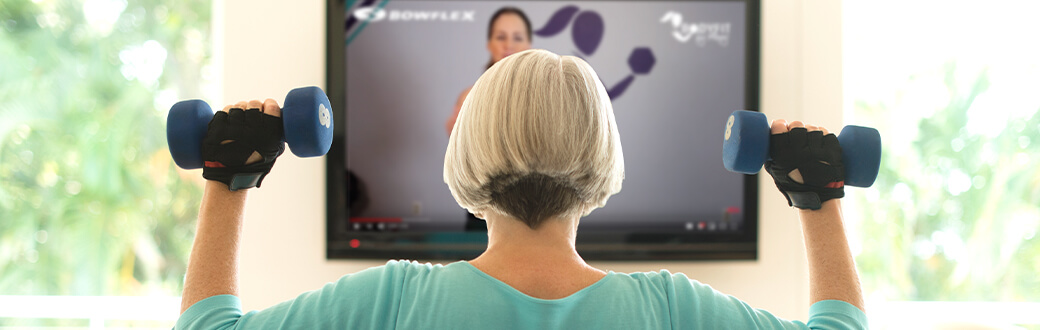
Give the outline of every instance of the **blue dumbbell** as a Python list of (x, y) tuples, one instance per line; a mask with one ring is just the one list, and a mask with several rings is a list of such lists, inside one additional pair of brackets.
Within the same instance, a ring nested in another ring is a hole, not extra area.
[[(284, 130), (284, 141), (287, 142), (292, 153), (300, 157), (315, 157), (325, 155), (331, 146), (333, 131), (332, 107), (329, 100), (322, 88), (310, 86), (293, 89), (288, 94), (282, 106), (282, 115)], [(178, 166), (185, 169), (203, 168), (201, 148), (202, 141), (206, 134), (209, 122), (215, 113), (205, 101), (195, 99), (178, 102), (170, 110), (167, 121), (167, 140), (172, 157)]]
[[(723, 164), (727, 170), (747, 174), (754, 174), (760, 171), (763, 165), (769, 158), (769, 150), (770, 124), (764, 114), (751, 111), (737, 110), (729, 118), (725, 127), (723, 150)], [(845, 168), (845, 184), (858, 187), (870, 187), (878, 175), (881, 153), (880, 133), (874, 128), (850, 125), (843, 128), (838, 137), (842, 150), (842, 162)]]

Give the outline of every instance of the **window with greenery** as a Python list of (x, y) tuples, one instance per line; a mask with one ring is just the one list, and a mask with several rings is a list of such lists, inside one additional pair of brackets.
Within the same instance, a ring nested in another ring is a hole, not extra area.
[[(870, 0), (848, 0), (844, 2), (844, 64), (846, 123), (878, 127), (884, 140), (880, 175), (874, 186), (865, 190), (853, 189), (845, 205), (858, 264), (869, 304), (890, 301), (943, 301), (972, 302), (1040, 303), (1040, 92), (1040, 45), (1035, 40), (1040, 24), (1034, 17), (1040, 5), (1014, 1), (973, 2)], [(1040, 328), (1040, 322), (1025, 324), (1014, 321), (995, 319), (970, 323), (987, 326)], [(975, 319), (952, 312), (947, 320)]]
[[(90, 296), (179, 295), (201, 194), (198, 174), (179, 171), (170, 158), (165, 137), (165, 118), (170, 105), (182, 98), (201, 98), (212, 92), (211, 41), (211, 5), (209, 0), (0, 0), (0, 275), (0, 295), (57, 295)], [(42, 325), (50, 323), (29, 323), (0, 318), (0, 325)]]

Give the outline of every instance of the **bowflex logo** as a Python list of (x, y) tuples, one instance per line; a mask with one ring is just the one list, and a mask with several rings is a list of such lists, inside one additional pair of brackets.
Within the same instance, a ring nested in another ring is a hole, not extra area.
[(660, 20), (661, 23), (672, 25), (672, 35), (678, 42), (685, 43), (694, 39), (696, 44), (703, 47), (711, 40), (724, 47), (728, 46), (731, 29), (731, 23), (727, 22), (693, 22), (687, 23), (683, 21), (682, 14), (675, 11), (667, 11)]
[(415, 21), (419, 22), (424, 21), (451, 22), (471, 22), (475, 21), (475, 10), (404, 10), (394, 9), (388, 10), (376, 7), (357, 8), (353, 13), (354, 18), (360, 21), (372, 22), (385, 21)]

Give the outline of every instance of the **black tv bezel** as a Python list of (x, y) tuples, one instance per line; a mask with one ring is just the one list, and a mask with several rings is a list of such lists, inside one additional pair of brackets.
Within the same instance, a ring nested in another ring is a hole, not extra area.
[[(582, 244), (583, 233), (579, 231), (577, 247), (582, 257), (588, 260), (642, 261), (651, 260), (758, 260), (759, 190), (758, 175), (744, 175), (744, 189), (745, 233), (726, 236), (688, 234), (631, 233), (623, 244)], [(372, 248), (350, 248), (350, 238), (342, 237), (349, 222), (344, 171), (333, 171), (329, 169), (346, 169), (345, 121), (341, 120), (335, 127), (332, 146), (326, 158), (326, 259), (383, 259), (450, 260), (472, 259), (480, 254), (472, 243), (400, 247), (376, 245)], [(345, 118), (346, 91), (345, 30), (345, 0), (327, 0), (326, 21), (326, 90), (332, 105), (334, 118)], [(668, 1), (733, 1), (747, 3), (747, 41), (745, 71), (745, 109), (758, 111), (760, 98), (761, 0), (663, 0)], [(678, 240), (688, 242), (661, 244), (662, 242)]]

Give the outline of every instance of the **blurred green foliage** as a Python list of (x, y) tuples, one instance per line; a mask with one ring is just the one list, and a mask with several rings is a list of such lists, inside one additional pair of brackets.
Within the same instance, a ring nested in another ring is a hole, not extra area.
[(202, 189), (195, 173), (178, 171), (170, 158), (165, 139), (165, 117), (169, 103), (177, 99), (202, 97), (206, 70), (210, 60), (211, 4), (206, 0), (142, 0), (0, 0), (0, 203), (0, 295), (176, 295), (180, 293)]
[[(881, 131), (884, 146), (880, 174), (874, 186), (866, 192), (853, 194), (854, 212), (862, 218), (854, 229), (862, 243), (857, 259), (866, 293), (891, 301), (1040, 301), (1040, 126), (1040, 109), (1029, 109), (1030, 113), (1009, 114), (1009, 110), (994, 105), (1024, 103), (1015, 100), (981, 101), (993, 89), (1016, 87), (991, 83), (991, 71), (984, 67), (970, 67), (950, 62), (939, 68), (911, 76), (907, 84), (893, 88), (895, 94), (885, 100), (857, 101), (854, 115), (864, 121), (876, 123)], [(937, 109), (912, 109), (917, 104), (908, 99), (944, 95), (948, 101)], [(1034, 99), (1036, 95), (1019, 95), (1023, 99)], [(917, 119), (912, 113), (925, 114)]]

